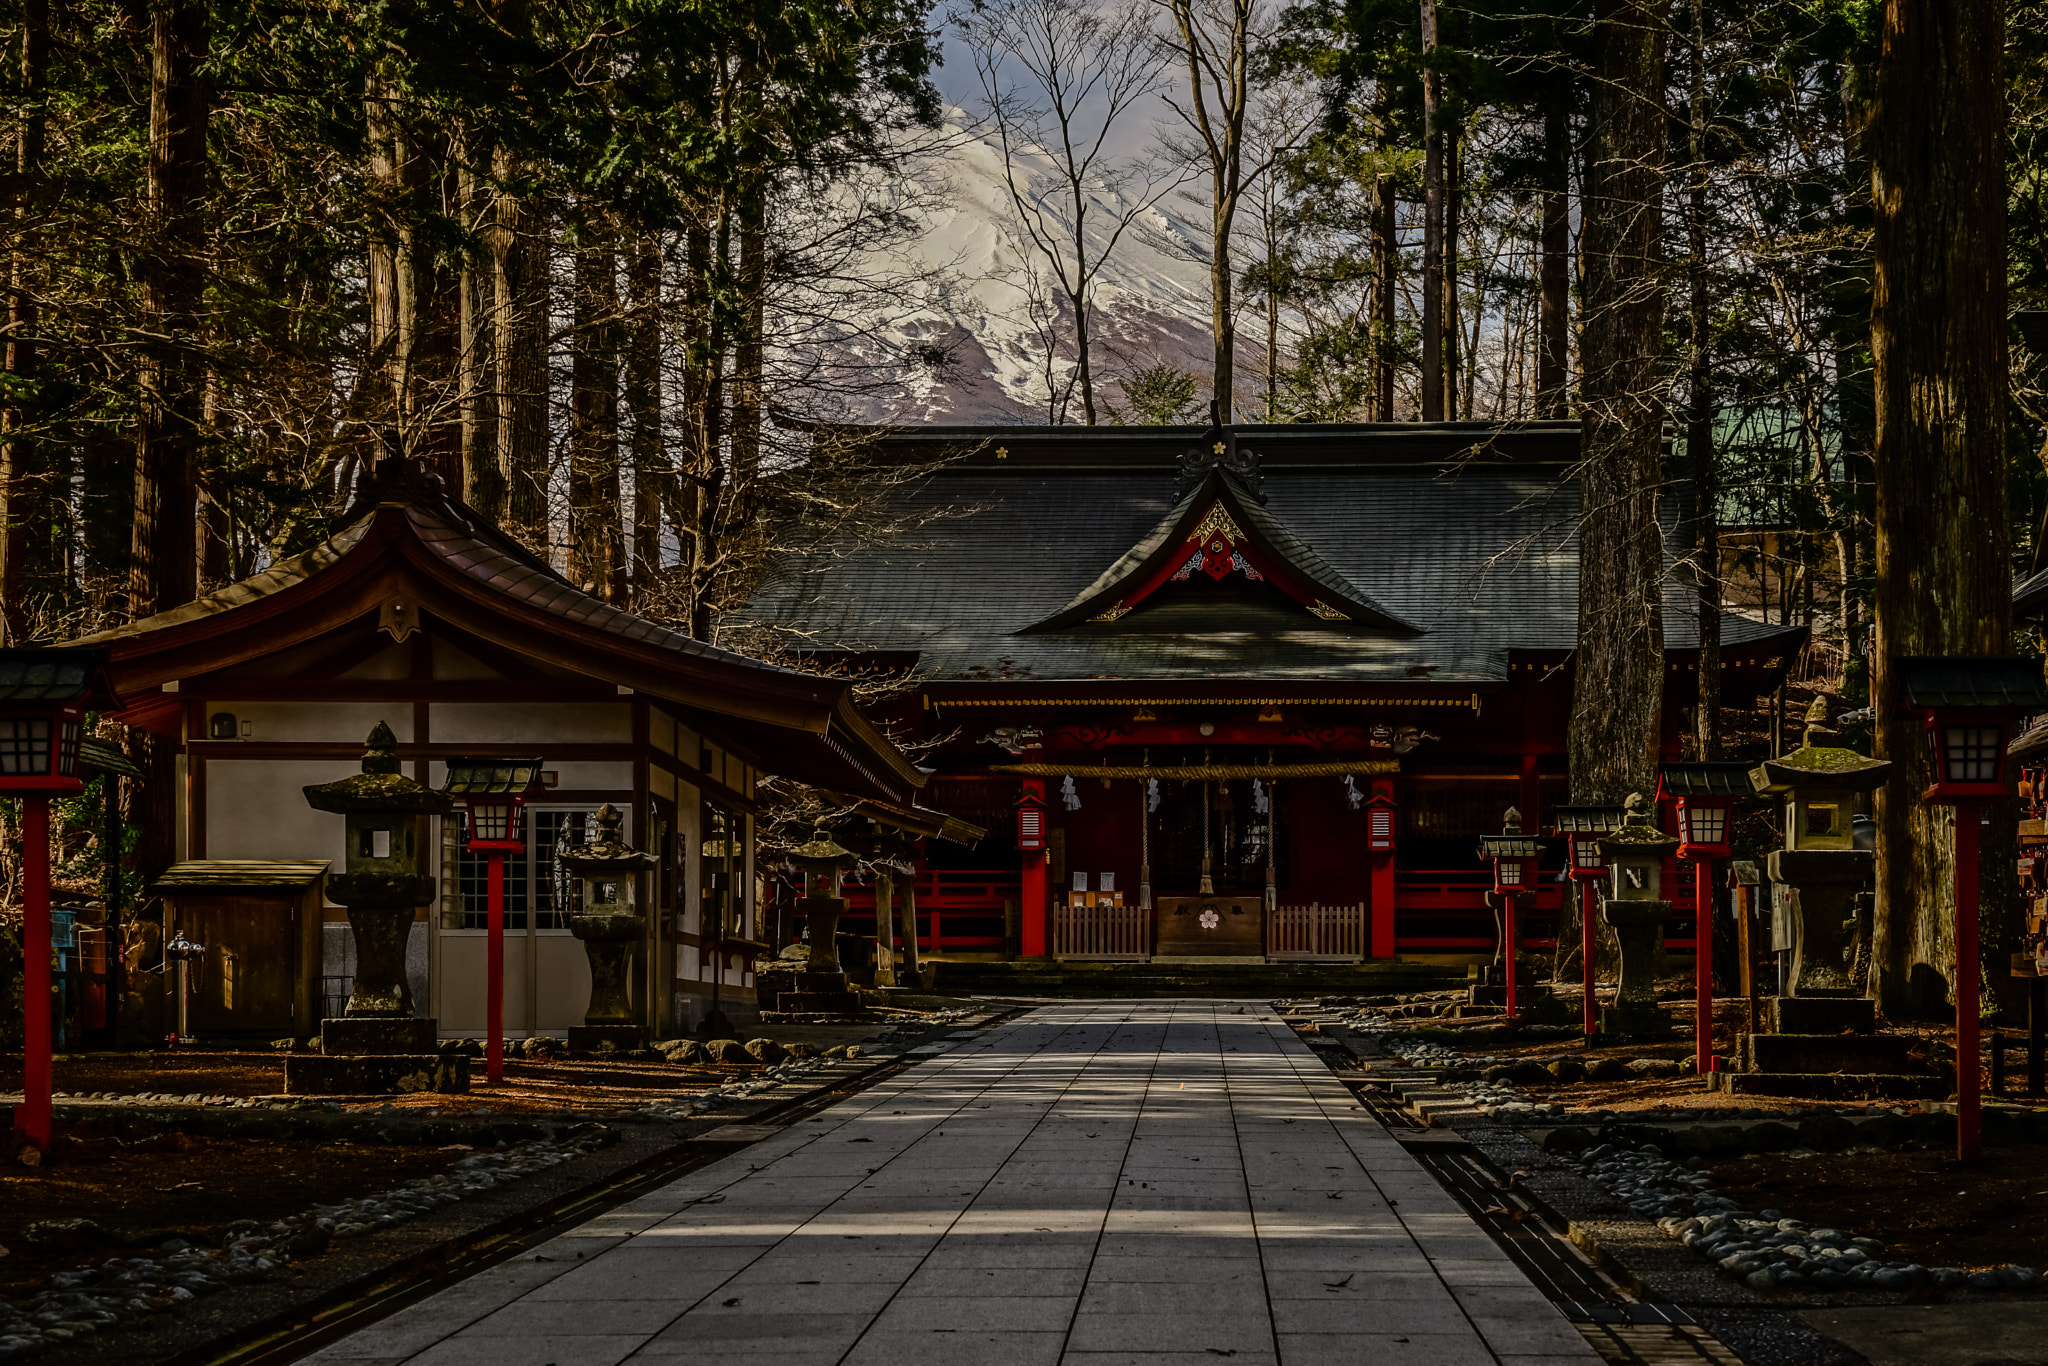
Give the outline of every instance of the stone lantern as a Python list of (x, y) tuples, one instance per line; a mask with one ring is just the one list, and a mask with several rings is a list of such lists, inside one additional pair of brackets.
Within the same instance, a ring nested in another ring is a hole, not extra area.
[(847, 976), (839, 964), (836, 942), (837, 925), (847, 906), (840, 893), (842, 877), (857, 861), (857, 855), (837, 842), (827, 828), (818, 827), (809, 842), (790, 851), (789, 860), (802, 875), (804, 895), (797, 900), (796, 911), (807, 920), (809, 952), (805, 970), (795, 974), (795, 990), (778, 996), (778, 1013), (845, 1015), (859, 1009), (858, 996), (849, 989)]
[[(1802, 747), (1750, 770), (1750, 783), (1757, 794), (1784, 798), (1784, 848), (1770, 853), (1766, 869), (1771, 880), (1797, 892), (1787, 903), (1798, 907), (1792, 931), (1792, 956), (1786, 998), (1837, 996), (1845, 1001), (1842, 1009), (1821, 1019), (1827, 1008), (1779, 1007), (1773, 1013), (1774, 1030), (1784, 1033), (1832, 1033), (1874, 1022), (1869, 1002), (1861, 1001), (1861, 986), (1851, 978), (1854, 899), (1873, 875), (1874, 853), (1856, 848), (1852, 817), (1872, 792), (1886, 782), (1893, 766), (1837, 744), (1838, 734), (1827, 727), (1827, 700), (1817, 697), (1808, 712)], [(1792, 1028), (1778, 1016), (1786, 1011), (1814, 1017)]]
[(381, 720), (369, 734), (359, 774), (331, 783), (306, 786), (304, 793), (312, 809), (343, 815), (345, 826), (345, 872), (328, 880), (327, 896), (346, 907), (356, 953), (356, 974), (344, 1017), (321, 1022), (321, 1056), (287, 1058), (287, 1092), (358, 1093), (404, 1090), (467, 1090), (467, 1058), (439, 1058), (437, 1021), (415, 1017), (405, 974), (406, 947), (417, 908), (432, 903), (438, 891), (434, 877), (422, 867), (417, 829), (421, 816), (446, 816), (452, 809), (450, 798), (401, 774), (394, 733)]
[[(1874, 853), (1856, 847), (1853, 817), (1870, 792), (1886, 782), (1893, 766), (1838, 744), (1828, 719), (1826, 698), (1816, 698), (1807, 714), (1802, 747), (1750, 770), (1750, 782), (1756, 794), (1784, 798), (1784, 848), (1771, 852), (1765, 867), (1773, 886), (1773, 947), (1784, 945), (1791, 961), (1780, 969), (1781, 994), (1769, 999), (1762, 1026), (1741, 1038), (1741, 1071), (1774, 1074), (1776, 1093), (1787, 1094), (1785, 1076), (1825, 1077), (1839, 1072), (1894, 1077), (1911, 1072), (1907, 1038), (1877, 1034), (1874, 1002), (1865, 998), (1853, 974), (1857, 899), (1873, 873)], [(1730, 1088), (1741, 1092), (1750, 1085), (1740, 1075), (1730, 1078)]]
[(624, 1051), (646, 1047), (646, 1027), (635, 1020), (629, 996), (630, 972), (634, 951), (645, 936), (645, 923), (636, 903), (640, 874), (658, 866), (657, 856), (634, 849), (620, 834), (623, 815), (608, 802), (595, 813), (596, 832), (587, 844), (556, 851), (556, 860), (581, 885), (581, 905), (569, 918), (570, 932), (584, 944), (592, 984), (584, 1024), (568, 1030), (570, 1050), (596, 1051), (605, 1044)]
[(1670, 1031), (1670, 1016), (1656, 1003), (1655, 962), (1659, 934), (1671, 914), (1671, 905), (1662, 895), (1661, 879), (1664, 860), (1678, 847), (1679, 840), (1660, 831), (1641, 793), (1628, 796), (1622, 824), (1598, 841), (1610, 868), (1610, 885), (1600, 904), (1601, 919), (1615, 931), (1621, 959), (1615, 1004), (1600, 1011), (1603, 1034), (1652, 1035)]

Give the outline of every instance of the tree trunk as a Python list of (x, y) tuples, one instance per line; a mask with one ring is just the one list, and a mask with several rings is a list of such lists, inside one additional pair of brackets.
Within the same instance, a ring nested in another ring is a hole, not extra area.
[(1437, 0), (1421, 0), (1421, 45), (1423, 49), (1422, 93), (1425, 130), (1424, 187), (1423, 304), (1421, 343), (1420, 407), (1422, 421), (1442, 421), (1445, 416), (1444, 319), (1445, 226), (1443, 137), (1439, 124), (1442, 75), (1435, 69), (1433, 51), (1438, 43)]
[(383, 373), (389, 407), (378, 427), (378, 459), (405, 453), (411, 332), (404, 322), (404, 250), (399, 219), (404, 210), (403, 169), (405, 154), (397, 121), (395, 82), (389, 77), (389, 58), (373, 65), (365, 80), (364, 100), (369, 188), (373, 206), (367, 244), (365, 295), (367, 319), (368, 367)]
[(208, 92), (199, 71), (209, 44), (207, 7), (198, 0), (158, 0), (153, 7), (146, 243), (138, 261), (146, 342), (139, 348), (136, 483), (128, 610), (132, 618), (145, 617), (190, 601), (196, 594), (196, 489), (201, 391), (197, 319), (203, 284), (203, 203), (207, 162)]
[[(691, 524), (686, 545), (692, 636), (707, 641), (712, 633), (712, 586), (718, 570), (719, 536), (726, 490), (725, 439), (725, 373), (729, 334), (726, 309), (712, 306), (707, 288), (705, 342), (699, 364), (694, 437), (698, 445), (691, 453)], [(704, 242), (706, 279), (723, 272), (723, 264), (731, 260), (732, 206), (729, 201), (720, 203), (715, 227)]]
[(1460, 234), (1462, 153), (1462, 130), (1454, 126), (1445, 139), (1441, 261), (1443, 361), (1444, 417), (1457, 421), (1462, 410), (1469, 417), (1469, 405), (1461, 408), (1462, 338), (1460, 318), (1458, 243)]
[(1707, 194), (1704, 0), (1692, 0), (1692, 38), (1688, 156), (1691, 163), (1687, 221), (1688, 243), (1690, 357), (1686, 444), (1693, 475), (1693, 512), (1698, 656), (1694, 735), (1696, 757), (1703, 762), (1718, 758), (1721, 655), (1721, 593), (1718, 506), (1718, 459), (1714, 429), (1715, 410), (1709, 342), (1710, 308), (1706, 235)]
[(1569, 361), (1569, 199), (1568, 172), (1569, 138), (1568, 112), (1562, 100), (1553, 100), (1545, 115), (1545, 186), (1541, 196), (1542, 210), (1540, 273), (1540, 310), (1535, 414), (1539, 420), (1560, 420), (1568, 416), (1567, 396)]
[(766, 274), (767, 191), (759, 188), (741, 198), (739, 218), (740, 251), (738, 277), (741, 319), (733, 341), (734, 365), (731, 432), (733, 523), (746, 524), (752, 517), (761, 452)]
[(5, 368), (11, 379), (0, 414), (0, 517), (0, 644), (19, 646), (30, 634), (33, 547), (49, 524), (42, 510), (48, 494), (38, 454), (28, 396), (36, 365), (39, 319), (27, 246), (33, 213), (45, 198), (41, 173), (47, 129), (43, 90), (49, 47), (48, 0), (23, 0), (19, 72), (22, 109), (16, 135), (15, 237), (9, 267)]
[(618, 301), (614, 241), (607, 225), (586, 221), (585, 235), (575, 248), (574, 340), (571, 361), (568, 577), (572, 583), (615, 604), (625, 601), (618, 430)]
[(632, 584), (635, 597), (643, 597), (658, 581), (661, 568), (661, 525), (672, 479), (663, 442), (661, 370), (662, 275), (659, 237), (651, 233), (636, 235), (628, 266), (629, 316), (624, 400), (632, 426), (630, 456), (634, 488), (633, 555)]
[(547, 249), (544, 218), (515, 191), (523, 169), (512, 154), (500, 148), (495, 157), (495, 175), (500, 185), (491, 240), (493, 283), (492, 328), (498, 416), (497, 454), (506, 488), (507, 519), (512, 532), (544, 555), (547, 547), (548, 400), (545, 346), (548, 299)]
[(1617, 803), (1632, 792), (1652, 793), (1656, 771), (1663, 685), (1662, 536), (1658, 515), (1665, 391), (1661, 356), (1665, 285), (1658, 247), (1663, 178), (1665, 13), (1660, 0), (1599, 0), (1595, 12), (1594, 128), (1581, 246), (1586, 275), (1582, 356), (1584, 395), (1579, 542), (1579, 625), (1568, 741), (1573, 800), (1582, 803)]
[(460, 424), (461, 487), (463, 500), (492, 526), (501, 523), (505, 515), (505, 479), (497, 457), (498, 409), (494, 368), (493, 289), (488, 247), (493, 235), (488, 217), (490, 205), (475, 163), (488, 154), (467, 140), (458, 154), (457, 181), (458, 212), (463, 229), (483, 244), (483, 255), (466, 254), (458, 274), (457, 390)]
[[(2006, 248), (2004, 16), (2000, 0), (1953, 0), (1945, 5), (1893, 3), (1887, 7), (1871, 122), (1875, 257), (1872, 347), (1875, 374), (1876, 570), (1874, 677), (1877, 752), (1895, 764), (1892, 780), (1878, 793), (1877, 901), (1870, 990), (1889, 1014), (1942, 1009), (1911, 990), (1914, 966), (1953, 963), (1953, 827), (1949, 817), (1918, 798), (1931, 779), (1919, 720), (1900, 711), (1898, 660), (1908, 656), (2005, 655), (2012, 653), (2006, 431)], [(1984, 869), (2011, 872), (2012, 803), (1999, 802), (1981, 857)], [(1999, 922), (2000, 883), (1984, 879), (1987, 929)]]
[(1377, 421), (1393, 422), (1395, 402), (1394, 331), (1398, 254), (1396, 248), (1396, 194), (1392, 178), (1383, 174), (1375, 180), (1373, 213), (1374, 339), (1374, 386), (1377, 402)]

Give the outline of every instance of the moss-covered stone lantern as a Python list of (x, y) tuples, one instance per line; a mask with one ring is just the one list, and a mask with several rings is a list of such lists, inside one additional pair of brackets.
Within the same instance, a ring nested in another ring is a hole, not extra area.
[(356, 946), (357, 970), (345, 1014), (349, 1018), (412, 1018), (413, 1006), (404, 971), (405, 950), (416, 908), (429, 904), (437, 894), (436, 880), (422, 868), (417, 827), (421, 816), (444, 816), (452, 810), (450, 798), (403, 775), (392, 730), (380, 720), (368, 736), (359, 774), (334, 782), (304, 787), (305, 798), (313, 809), (343, 815), (345, 826), (345, 872), (328, 880), (328, 897), (346, 907)]
[(287, 1058), (286, 1091), (320, 1094), (421, 1090), (464, 1091), (468, 1086), (467, 1058), (439, 1055), (437, 1021), (416, 1017), (405, 971), (406, 948), (417, 909), (437, 897), (437, 882), (421, 860), (420, 818), (450, 814), (450, 798), (403, 775), (393, 731), (381, 720), (368, 735), (359, 775), (303, 788), (312, 809), (342, 815), (345, 825), (344, 872), (327, 880), (327, 896), (346, 907), (355, 949), (356, 971), (344, 1018), (321, 1021), (321, 1055)]
[(1615, 1004), (1600, 1011), (1603, 1034), (1654, 1035), (1669, 1032), (1672, 1022), (1656, 999), (1655, 964), (1659, 935), (1672, 911), (1662, 893), (1663, 862), (1678, 848), (1679, 840), (1661, 832), (1644, 797), (1639, 793), (1628, 796), (1622, 825), (1600, 838), (1599, 846), (1610, 867), (1610, 882), (1600, 904), (1601, 919), (1615, 932), (1621, 958)]
[(639, 1049), (646, 1045), (646, 1027), (635, 1020), (630, 998), (631, 968), (634, 952), (645, 936), (645, 923), (637, 907), (637, 891), (641, 874), (658, 866), (657, 856), (633, 848), (621, 835), (622, 814), (608, 802), (595, 813), (596, 833), (583, 845), (556, 851), (557, 862), (581, 884), (580, 906), (569, 916), (569, 929), (584, 945), (592, 981), (584, 1025), (569, 1029), (569, 1048), (582, 1051)]
[(802, 874), (805, 894), (797, 901), (796, 911), (806, 919), (810, 947), (805, 970), (795, 974), (795, 990), (780, 994), (777, 1011), (786, 1014), (813, 1015), (842, 1015), (858, 1009), (858, 997), (851, 992), (837, 955), (836, 936), (838, 923), (847, 906), (840, 893), (842, 879), (858, 860), (858, 855), (837, 842), (827, 828), (820, 826), (807, 843), (789, 851), (788, 859)]
[[(1872, 876), (1874, 853), (1856, 848), (1852, 819), (1873, 791), (1887, 781), (1893, 765), (1839, 744), (1839, 735), (1828, 727), (1827, 699), (1818, 696), (1808, 710), (1802, 747), (1750, 770), (1750, 781), (1755, 793), (1784, 799), (1784, 848), (1770, 853), (1766, 869), (1772, 881), (1796, 889), (1797, 912), (1788, 982), (1789, 997), (1840, 995), (1860, 998), (1860, 984), (1852, 979), (1854, 898)], [(1816, 1020), (1798, 1029), (1778, 1032), (1833, 1033), (1855, 1025)], [(1853, 1007), (1861, 1024), (1863, 1007)]]

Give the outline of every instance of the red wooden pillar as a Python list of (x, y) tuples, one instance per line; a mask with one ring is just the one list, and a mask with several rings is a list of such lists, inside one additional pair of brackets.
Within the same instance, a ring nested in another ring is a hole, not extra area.
[(14, 1127), (36, 1148), (47, 1152), (52, 1140), (52, 921), (50, 903), (49, 844), (49, 795), (41, 790), (21, 793), (22, 868), (24, 917), (22, 930), (24, 1023), (23, 1102), (14, 1113)]
[(1972, 801), (1957, 801), (1955, 805), (1955, 899), (1956, 909), (1954, 994), (1956, 1005), (1957, 1139), (1959, 1160), (1973, 1161), (1982, 1155), (1980, 1046), (1979, 875), (1979, 807)]
[[(1396, 854), (1389, 850), (1372, 853), (1370, 857), (1369, 919), (1370, 929), (1370, 957), (1377, 959), (1393, 959), (1396, 955)], [(1391, 778), (1377, 778), (1372, 781), (1371, 795), (1375, 800), (1384, 797), (1390, 803), (1394, 797), (1394, 784)]]
[[(1047, 850), (1041, 847), (1021, 849), (1020, 904), (1021, 951), (1025, 958), (1045, 958), (1049, 953), (1047, 878)], [(1042, 805), (1046, 787), (1042, 779), (1028, 778), (1022, 781), (1022, 794), (1037, 799)]]

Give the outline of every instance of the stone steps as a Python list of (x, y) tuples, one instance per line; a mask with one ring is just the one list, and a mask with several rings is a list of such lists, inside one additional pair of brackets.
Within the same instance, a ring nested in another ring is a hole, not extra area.
[(937, 971), (936, 990), (950, 994), (1131, 998), (1170, 997), (1254, 998), (1307, 995), (1370, 995), (1441, 990), (1464, 983), (1464, 969), (1427, 964), (1377, 961), (1361, 963), (1273, 963), (1221, 962), (1210, 965), (1184, 959), (1174, 963), (942, 962), (933, 965)]

